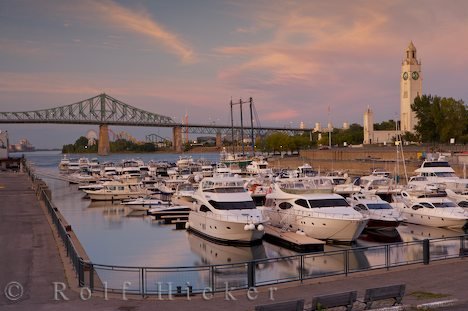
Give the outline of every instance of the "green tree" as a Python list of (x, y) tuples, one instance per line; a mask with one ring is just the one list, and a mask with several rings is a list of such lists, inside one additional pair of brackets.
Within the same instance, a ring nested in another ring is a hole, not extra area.
[(391, 120), (380, 122), (382, 123), (375, 123), (374, 126), (374, 130), (395, 130), (396, 128), (396, 123), (393, 119), (389, 119)]
[(463, 100), (456, 100), (452, 98), (442, 98), (438, 96), (424, 95), (421, 97), (416, 97), (414, 103), (410, 106), (416, 115), (418, 122), (415, 129), (422, 142), (428, 142), (447, 143), (452, 138), (463, 141), (468, 133), (468, 112)]

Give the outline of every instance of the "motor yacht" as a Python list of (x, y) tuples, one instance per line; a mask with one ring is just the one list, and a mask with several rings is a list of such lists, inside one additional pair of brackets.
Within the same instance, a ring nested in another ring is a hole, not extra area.
[(176, 199), (181, 201), (192, 202), (194, 201), (193, 196), (196, 190), (193, 184), (189, 183), (183, 183), (178, 185), (173, 197), (173, 199)]
[(468, 215), (463, 208), (459, 206), (447, 197), (447, 194), (444, 190), (438, 189), (430, 192), (426, 191), (412, 191), (406, 190), (401, 192), (400, 196), (395, 196), (395, 202), (401, 202), (400, 209), (406, 222), (428, 226), (435, 227), (456, 228), (460, 228), (464, 227), (468, 219)]
[(453, 180), (460, 179), (455, 173), (454, 169), (450, 165), (444, 156), (439, 156), (438, 159), (429, 159), (424, 161), (419, 168), (414, 171), (418, 176), (422, 176), (426, 177), (429, 182), (436, 182), (438, 183)]
[(144, 196), (146, 197), (141, 197), (123, 202), (121, 202), (121, 204), (129, 207), (133, 210), (140, 211), (146, 211), (152, 208), (157, 207), (167, 207), (171, 204), (170, 203), (169, 201), (165, 201), (155, 198), (151, 196)]
[(117, 181), (109, 181), (103, 183), (103, 188), (98, 190), (84, 190), (92, 201), (110, 201), (127, 199), (134, 198), (151, 194), (149, 190), (144, 188), (140, 183), (125, 183)]
[(70, 162), (70, 159), (68, 158), (66, 154), (64, 154), (63, 157), (60, 162), (58, 166), (59, 170), (62, 171), (66, 171), (68, 170), (68, 166)]
[(246, 170), (248, 174), (259, 175), (271, 175), (273, 174), (272, 169), (268, 167), (268, 162), (263, 158), (260, 158), (252, 160), (250, 164), (246, 166)]
[(318, 172), (314, 169), (313, 169), (311, 165), (307, 163), (297, 167), (297, 177), (313, 177), (318, 175)]
[(391, 202), (393, 195), (400, 193), (402, 189), (402, 186), (398, 185), (390, 178), (386, 177), (382, 175), (378, 175), (370, 174), (372, 175), (363, 176), (359, 178), (355, 183), (361, 187), (361, 192), (365, 194), (372, 194), (380, 196), (384, 201)]
[(265, 206), (260, 207), (265, 217), (269, 218), (272, 225), (283, 229), (302, 233), (310, 237), (325, 240), (332, 240), (342, 242), (350, 242), (355, 241), (364, 229), (367, 223), (369, 218), (354, 210), (343, 197), (330, 191), (326, 192), (322, 189), (318, 188), (313, 184), (303, 180), (298, 179), (293, 182), (276, 182), (273, 187), (271, 193), (267, 194), (266, 199)]
[(199, 185), (193, 196), (195, 200), (195, 210), (190, 212), (187, 225), (188, 229), (203, 235), (208, 238), (221, 242), (233, 244), (253, 244), (261, 241), (264, 234), (264, 228), (263, 224), (267, 221), (256, 207), (250, 195), (243, 187), (244, 181), (238, 177), (209, 177), (203, 179)]
[(369, 220), (366, 227), (368, 229), (380, 230), (381, 229), (393, 229), (398, 226), (405, 218), (401, 214), (401, 212), (385, 201), (376, 195), (367, 195), (359, 193), (352, 195), (347, 199), (353, 208), (362, 214), (368, 216)]

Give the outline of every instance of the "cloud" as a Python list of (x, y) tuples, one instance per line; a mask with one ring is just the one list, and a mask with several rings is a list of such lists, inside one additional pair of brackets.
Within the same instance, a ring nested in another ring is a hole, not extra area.
[(270, 112), (266, 112), (266, 113), (262, 115), (262, 121), (274, 121), (291, 120), (298, 117), (299, 115), (298, 111), (297, 111), (293, 109), (282, 109), (284, 110), (279, 110)]
[(193, 50), (175, 34), (167, 30), (160, 24), (151, 18), (148, 13), (142, 10), (138, 11), (134, 11), (109, 0), (107, 1), (91, 1), (90, 3), (99, 13), (98, 15), (102, 18), (110, 22), (115, 27), (121, 27), (133, 32), (147, 36), (164, 45), (167, 51), (176, 55), (185, 63), (191, 63), (195, 61), (195, 56)]

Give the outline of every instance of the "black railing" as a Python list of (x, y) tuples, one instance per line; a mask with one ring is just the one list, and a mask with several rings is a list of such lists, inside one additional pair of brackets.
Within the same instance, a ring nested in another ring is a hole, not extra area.
[(45, 204), (77, 275), (78, 285), (96, 291), (136, 294), (144, 296), (149, 295), (184, 295), (188, 293), (211, 293), (298, 281), (336, 275), (347, 275), (360, 272), (421, 263), (426, 264), (435, 261), (468, 256), (468, 235), (414, 241), (315, 253), (301, 254), (283, 257), (260, 259), (236, 263), (178, 267), (142, 267), (107, 265), (89, 262), (82, 259), (50, 198), (50, 191), (45, 183), (37, 178), (29, 166), (25, 165), (25, 169), (36, 187), (36, 193)]

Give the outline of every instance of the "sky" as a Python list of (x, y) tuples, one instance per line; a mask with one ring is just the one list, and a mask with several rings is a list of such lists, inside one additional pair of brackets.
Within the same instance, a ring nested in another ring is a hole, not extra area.
[[(190, 123), (230, 124), (230, 101), (248, 100), (252, 96), (261, 126), (298, 126), (303, 121), (306, 128), (313, 128), (318, 121), (325, 127), (329, 120), (338, 128), (345, 122), (363, 124), (363, 112), (369, 106), (373, 109), (375, 122), (399, 118), (400, 78), (401, 64), (406, 46), (413, 41), (422, 64), (423, 93), (467, 100), (468, 1), (406, 0), (338, 0), (322, 1), (246, 0), (96, 1), (0, 0), (0, 111), (27, 111), (71, 104), (104, 92), (132, 106), (171, 117), (179, 123), (186, 113)], [(97, 126), (83, 125), (20, 125), (0, 124), (0, 129), (8, 130), (11, 143), (26, 137), (35, 146), (41, 148), (59, 147), (74, 140)], [(171, 137), (168, 129), (124, 127), (113, 131), (125, 130), (140, 140), (150, 133)], [(239, 124), (239, 114), (235, 114), (235, 122)]]

